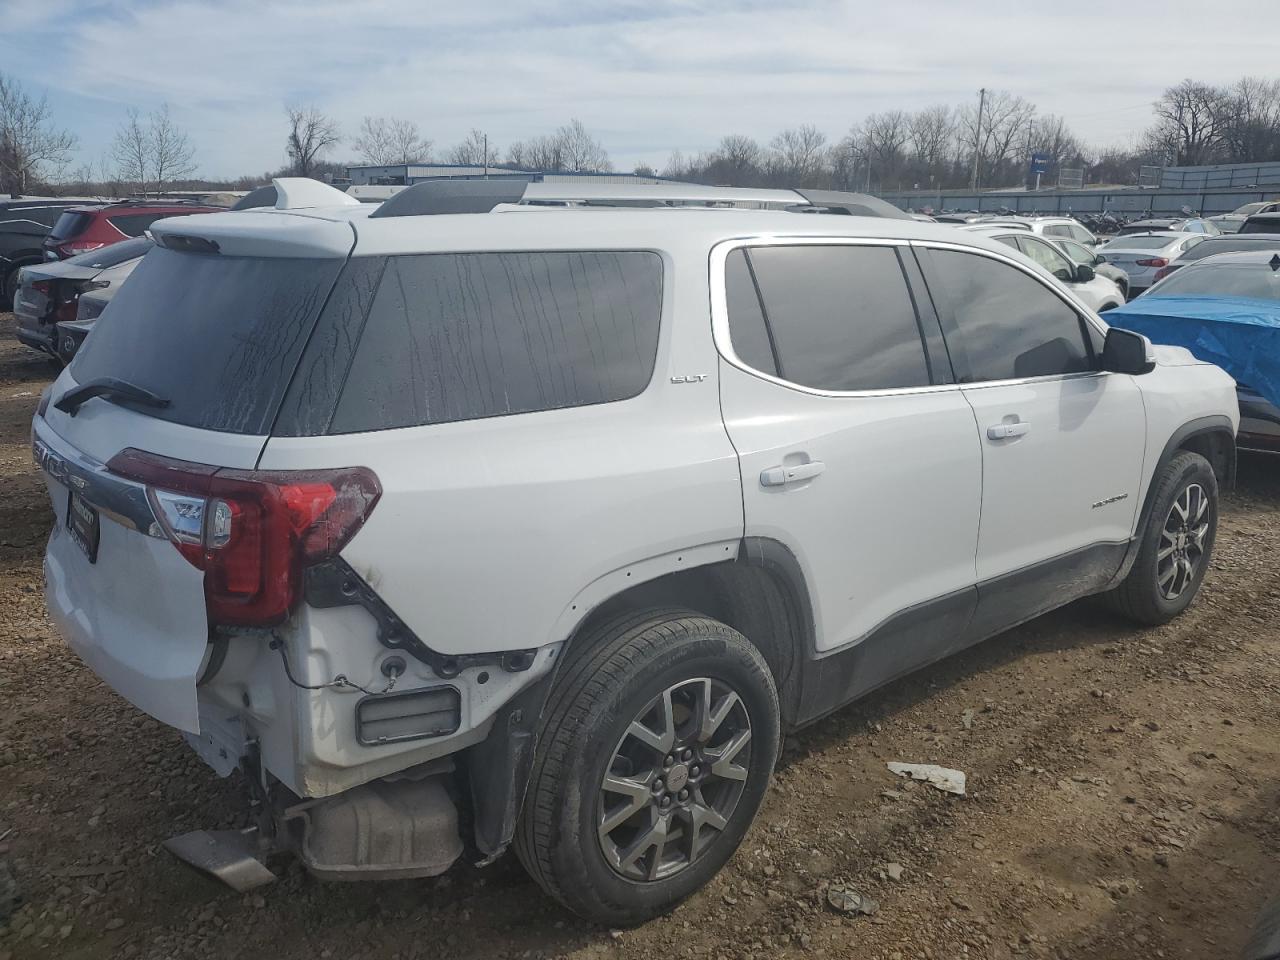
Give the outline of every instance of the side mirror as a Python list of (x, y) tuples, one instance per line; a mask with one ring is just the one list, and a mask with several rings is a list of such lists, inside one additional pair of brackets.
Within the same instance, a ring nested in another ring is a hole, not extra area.
[(1150, 340), (1145, 336), (1135, 332), (1112, 326), (1106, 334), (1101, 360), (1101, 366), (1104, 371), (1124, 374), (1139, 375), (1151, 372), (1155, 366), (1154, 348)]
[(1092, 281), (1096, 275), (1092, 266), (1080, 264), (1076, 268), (1076, 272), (1075, 281), (1082, 283), (1086, 283)]

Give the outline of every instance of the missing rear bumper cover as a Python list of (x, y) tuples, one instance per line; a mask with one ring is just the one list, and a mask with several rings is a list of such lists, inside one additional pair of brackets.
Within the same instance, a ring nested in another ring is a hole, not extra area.
[(377, 638), (381, 644), (391, 649), (402, 650), (429, 666), (440, 678), (449, 679), (455, 677), (466, 667), (485, 665), (500, 665), (506, 672), (523, 672), (533, 664), (536, 650), (528, 649), (456, 655), (441, 654), (430, 648), (403, 622), (377, 594), (345, 561), (338, 557), (307, 568), (305, 580), (305, 601), (316, 609), (360, 605), (374, 617), (378, 625)]
[(454, 686), (438, 686), (367, 697), (359, 702), (356, 709), (357, 740), (362, 744), (369, 746), (442, 736), (456, 732), (461, 725), (459, 691)]

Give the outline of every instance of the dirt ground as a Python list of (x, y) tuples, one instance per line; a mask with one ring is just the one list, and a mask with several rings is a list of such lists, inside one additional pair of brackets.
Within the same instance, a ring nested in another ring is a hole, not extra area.
[[(7, 830), (23, 905), (0, 934), (0, 960), (107, 957), (442, 958), (856, 957), (863, 960), (1041, 957), (1074, 958), (1236, 958), (1261, 902), (1280, 885), (1280, 459), (1242, 458), (1240, 489), (1225, 503), (1216, 558), (1202, 595), (1187, 615), (1165, 628), (1143, 631), (1119, 624), (1092, 603), (1078, 603), (897, 684), (793, 738), (759, 821), (732, 863), (711, 886), (670, 916), (630, 932), (611, 932), (584, 924), (543, 897), (510, 856), (483, 871), (463, 864), (435, 881), (322, 885), (291, 865), (279, 884), (239, 896), (182, 866), (159, 846), (173, 833), (237, 823), (239, 784), (204, 769), (174, 732), (145, 717), (104, 686), (63, 647), (44, 613), (40, 559), (52, 516), (29, 455), (28, 426), (39, 392), (56, 371), (12, 339), (12, 317), (0, 314), (0, 835)], [(970, 793), (964, 799), (894, 779), (884, 764), (894, 760), (941, 763), (968, 772)], [(878, 914), (847, 918), (826, 905), (826, 887), (844, 881), (880, 902)]]

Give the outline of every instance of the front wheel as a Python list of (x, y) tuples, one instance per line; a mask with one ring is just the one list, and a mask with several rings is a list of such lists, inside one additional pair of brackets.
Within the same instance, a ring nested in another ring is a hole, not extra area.
[(631, 614), (603, 625), (578, 642), (579, 657), (565, 667), (551, 695), (516, 839), (516, 852), (529, 873), (551, 895), (583, 918), (613, 926), (635, 925), (672, 908), (710, 880), (737, 848), (763, 801), (779, 746), (779, 706), (773, 679), (757, 648), (730, 627), (695, 613), (666, 610)]
[(1218, 519), (1218, 485), (1213, 469), (1205, 458), (1195, 453), (1184, 451), (1175, 455), (1155, 481), (1152, 497), (1152, 506), (1134, 565), (1124, 581), (1108, 595), (1114, 607), (1128, 618), (1142, 624), (1157, 625), (1170, 621), (1190, 605), (1201, 585), (1211, 559)]

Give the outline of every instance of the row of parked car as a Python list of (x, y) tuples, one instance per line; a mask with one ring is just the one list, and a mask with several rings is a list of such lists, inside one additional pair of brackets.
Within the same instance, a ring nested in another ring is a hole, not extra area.
[(222, 208), (181, 201), (129, 200), (103, 203), (61, 198), (0, 201), (0, 307), (11, 305), (19, 321), (17, 336), (23, 343), (68, 362), (107, 303), (152, 244), (147, 232), (153, 223), (164, 218), (218, 211)]

